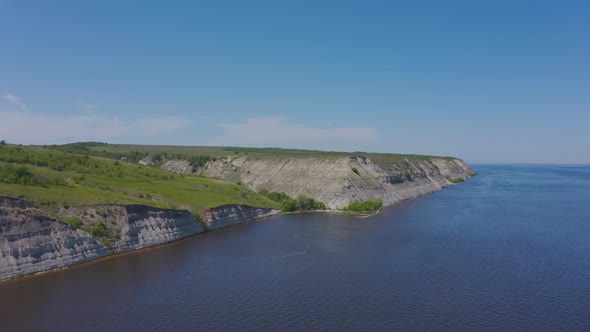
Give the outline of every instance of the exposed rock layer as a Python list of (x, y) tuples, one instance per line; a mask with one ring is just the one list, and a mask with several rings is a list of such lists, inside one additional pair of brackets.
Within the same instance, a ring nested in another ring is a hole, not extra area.
[(255, 191), (264, 190), (284, 192), (293, 197), (302, 194), (323, 202), (330, 208), (344, 208), (353, 201), (382, 198), (384, 206), (442, 189), (452, 183), (447, 179), (468, 179), (473, 171), (466, 163), (459, 159), (449, 158), (383, 158), (375, 162), (366, 157), (289, 157), (273, 158), (227, 157), (208, 162), (203, 168), (194, 169), (186, 160), (171, 160), (162, 164), (162, 168), (182, 174), (201, 175), (233, 182), (241, 181)]
[(265, 208), (255, 208), (247, 206), (235, 205), (227, 205), (215, 208), (214, 208), (205, 212), (204, 217), (205, 222), (210, 230), (214, 230), (239, 224), (254, 220), (269, 217), (279, 212), (276, 210)]
[[(48, 216), (28, 202), (12, 198), (0, 197), (0, 281), (64, 268), (116, 253), (121, 253), (168, 243), (201, 233), (251, 221), (275, 214), (276, 210), (234, 205), (221, 206), (205, 212), (201, 221), (187, 211), (163, 209), (140, 205), (106, 205), (71, 207), (60, 211), (60, 215), (70, 222), (75, 221), (88, 230), (98, 225), (108, 230), (108, 235), (99, 237), (103, 244), (87, 233)], [(345, 207), (352, 201), (379, 198), (387, 205), (439, 190), (455, 182), (469, 178), (473, 173), (472, 169), (460, 159), (446, 158), (386, 158), (375, 160), (364, 157), (299, 158), (295, 157), (271, 158), (227, 157), (208, 162), (203, 168), (194, 169), (188, 162), (179, 160), (168, 161), (161, 167), (182, 174), (203, 175), (233, 182), (241, 181), (252, 189), (284, 192), (294, 197), (302, 194), (321, 201), (331, 208)]]
[(61, 221), (51, 218), (28, 202), (14, 198), (0, 197), (0, 281), (65, 268), (106, 256), (160, 245), (182, 239), (205, 232), (243, 223), (270, 216), (279, 211), (239, 205), (228, 205), (206, 211), (203, 224), (188, 211), (163, 209), (141, 205), (109, 205), (83, 206), (64, 208), (59, 213), (66, 220), (77, 220), (85, 230), (100, 223), (106, 227), (113, 238), (106, 246), (87, 233)]
[(86, 262), (111, 254), (111, 252), (88, 234), (65, 223), (48, 217), (41, 211), (35, 208), (28, 202), (12, 198), (0, 197), (0, 280), (8, 279), (55, 270)]
[(84, 225), (89, 226), (101, 221), (117, 237), (110, 245), (110, 247), (115, 253), (120, 253), (164, 244), (195, 235), (206, 231), (205, 227), (187, 210), (177, 210), (163, 209), (141, 205), (98, 205), (96, 206), (87, 206), (71, 207), (67, 209), (62, 209), (60, 214), (65, 217), (78, 218)]

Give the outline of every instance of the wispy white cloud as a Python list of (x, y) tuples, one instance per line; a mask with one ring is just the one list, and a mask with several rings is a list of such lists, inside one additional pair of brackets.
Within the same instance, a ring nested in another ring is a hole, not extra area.
[(9, 102), (15, 106), (21, 111), (26, 112), (28, 109), (26, 105), (20, 97), (10, 93), (5, 93), (1, 98)]
[(91, 103), (83, 101), (77, 101), (75, 104), (76, 108), (81, 111), (87, 113), (91, 113), (95, 112), (98, 108), (98, 105), (94, 103)]
[(132, 121), (126, 121), (116, 117), (97, 115), (56, 116), (40, 113), (30, 112), (0, 110), (0, 138), (12, 143), (31, 144), (56, 144), (79, 141), (108, 141), (119, 139), (139, 141), (173, 131), (189, 124), (187, 120), (174, 116), (151, 118), (144, 118)]
[(95, 104), (77, 103), (87, 113), (82, 115), (55, 115), (30, 111), (21, 97), (11, 93), (4, 93), (0, 98), (8, 102), (12, 105), (9, 109), (2, 109), (0, 104), (0, 138), (12, 143), (27, 144), (56, 144), (80, 141), (101, 141), (124, 140), (142, 141), (160, 135), (171, 132), (182, 127), (189, 125), (190, 121), (179, 117), (171, 116), (143, 118), (127, 121), (115, 116), (109, 116), (92, 113), (96, 108)]
[(224, 130), (223, 134), (213, 139), (209, 143), (215, 145), (252, 146), (265, 146), (299, 148), (312, 148), (349, 150), (365, 148), (370, 144), (377, 143), (379, 139), (378, 132), (372, 128), (322, 128), (310, 127), (300, 124), (289, 124), (283, 118), (275, 117), (265, 117), (263, 118), (251, 118), (241, 123), (223, 123), (218, 125)]

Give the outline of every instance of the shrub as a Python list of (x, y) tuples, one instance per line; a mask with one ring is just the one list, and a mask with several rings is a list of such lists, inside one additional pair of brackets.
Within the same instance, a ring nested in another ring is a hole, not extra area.
[(26, 166), (20, 166), (16, 167), (12, 165), (0, 165), (0, 183), (19, 184), (24, 185), (39, 186), (44, 185), (44, 181), (32, 174)]
[(87, 227), (85, 227), (88, 233), (92, 235), (94, 237), (100, 238), (101, 237), (105, 237), (109, 235), (109, 231), (108, 229), (102, 220), (98, 222), (91, 225)]
[(464, 179), (460, 178), (452, 178), (448, 176), (444, 177), (450, 182), (454, 184), (460, 183), (464, 181)]
[(295, 199), (289, 198), (290, 199), (285, 199), (285, 200), (281, 202), (282, 208), (280, 209), (284, 212), (292, 212), (297, 211), (297, 202)]
[(66, 217), (64, 221), (70, 225), (76, 228), (80, 228), (82, 225), (82, 223), (80, 219), (75, 217), (68, 217), (67, 219)]
[(389, 176), (387, 179), (388, 183), (394, 184), (398, 184), (403, 182), (404, 180), (402, 176), (400, 175), (397, 175), (393, 176)]
[[(0, 150), (0, 162), (9, 163), (27, 164), (36, 166), (45, 167), (58, 171), (74, 171), (80, 174), (94, 174), (109, 177), (149, 177), (163, 179), (169, 179), (173, 176), (168, 173), (151, 168), (141, 167), (132, 167), (118, 161), (112, 163), (102, 160), (91, 158), (87, 155), (74, 155), (65, 150), (60, 153), (51, 152), (49, 153), (41, 153), (17, 147), (8, 146)], [(129, 156), (135, 159), (141, 157), (141, 153), (137, 155), (130, 153)], [(87, 147), (82, 146), (78, 148), (82, 153)], [(98, 155), (103, 156), (100, 151), (93, 151)], [(111, 157), (111, 154), (104, 154), (105, 157)]]
[(359, 172), (357, 168), (356, 167), (352, 167), (352, 171), (358, 175), (359, 175)]
[(281, 210), (284, 212), (307, 211), (321, 210), (325, 210), (326, 208), (325, 204), (312, 198), (302, 195), (298, 195), (296, 199), (292, 198), (283, 192), (269, 192), (266, 190), (261, 190), (259, 193), (264, 196), (281, 204)]
[(285, 200), (291, 198), (286, 193), (282, 192), (270, 192), (266, 190), (261, 190), (259, 193), (264, 196), (272, 200), (280, 203)]
[(379, 210), (383, 206), (382, 201), (381, 199), (373, 199), (375, 200), (358, 201), (354, 201), (349, 204), (350, 205), (344, 209), (348, 211), (361, 212), (375, 212)]
[(81, 226), (81, 229), (88, 233), (93, 237), (106, 246), (107, 248), (111, 249), (112, 244), (118, 239), (119, 233), (118, 229), (110, 229), (105, 225), (104, 221), (100, 220), (100, 221), (93, 223), (89, 225), (85, 225)]
[(185, 157), (185, 161), (186, 159), (192, 167), (193, 171), (194, 172), (195, 172), (201, 167), (205, 166), (206, 163), (210, 161), (215, 161), (215, 158), (213, 158), (209, 156), (195, 155), (197, 156), (193, 156)]

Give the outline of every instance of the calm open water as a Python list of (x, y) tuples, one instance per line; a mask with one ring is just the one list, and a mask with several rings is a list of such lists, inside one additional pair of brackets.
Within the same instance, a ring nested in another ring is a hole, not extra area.
[(240, 330), (483, 330), (573, 331), (590, 330), (590, 167), (542, 166), (478, 166), (479, 176), (463, 184), (389, 208), (379, 215), (364, 219), (343, 215), (324, 214), (279, 216), (268, 220), (211, 233), (157, 249), (120, 257), (61, 272), (0, 285), (0, 331), (135, 331)]

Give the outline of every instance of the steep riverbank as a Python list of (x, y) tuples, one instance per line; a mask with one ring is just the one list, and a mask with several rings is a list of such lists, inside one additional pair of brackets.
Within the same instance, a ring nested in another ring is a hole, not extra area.
[(231, 331), (235, 330), (270, 331), (362, 330), (374, 331), (590, 331), (588, 278), (590, 274), (590, 234), (589, 219), (590, 167), (550, 165), (482, 165), (477, 167), (478, 176), (464, 184), (401, 205), (364, 220), (342, 214), (287, 215), (225, 232), (214, 232), (155, 250), (124, 256), (61, 273), (0, 285), (0, 298), (9, 300), (0, 301), (1, 325), (4, 331), (42, 331), (49, 326), (55, 331), (171, 331)]
[(65, 223), (49, 217), (28, 202), (12, 198), (0, 197), (0, 281), (65, 268), (112, 254), (106, 247), (84, 231), (75, 228)]
[(329, 208), (336, 209), (342, 208), (357, 200), (381, 199), (384, 205), (388, 205), (436, 191), (455, 183), (471, 178), (475, 173), (463, 160), (452, 158), (428, 157), (397, 157), (393, 158), (379, 157), (372, 159), (368, 157), (279, 157), (275, 158), (237, 157), (232, 156), (209, 161), (203, 167), (195, 168), (187, 160), (168, 160), (162, 165), (163, 169), (185, 175), (200, 175), (236, 183), (242, 183), (255, 191), (264, 190), (282, 192), (294, 197), (300, 194), (313, 198), (326, 204)]
[(229, 205), (205, 211), (205, 221), (200, 221), (188, 211), (164, 209), (141, 205), (103, 205), (62, 208), (59, 217), (78, 227), (50, 217), (31, 203), (18, 199), (7, 197), (0, 197), (0, 281), (66, 268), (111, 255), (152, 247), (176, 241), (205, 232), (260, 219), (277, 213), (277, 210), (235, 205)]
[[(169, 243), (199, 234), (268, 217), (275, 214), (282, 203), (259, 191), (283, 192), (292, 197), (303, 195), (323, 203), (319, 208), (339, 211), (353, 202), (378, 199), (388, 205), (436, 191), (469, 178), (476, 173), (464, 162), (457, 158), (410, 155), (350, 153), (273, 149), (219, 148), (189, 148), (190, 155), (162, 151), (176, 147), (149, 147), (150, 153), (128, 152), (121, 154), (106, 151), (113, 146), (101, 144), (101, 156), (91, 156), (94, 145), (81, 143), (78, 150), (56, 152), (50, 148), (7, 146), (0, 149), (0, 164), (5, 172), (0, 192), (0, 281), (64, 268), (107, 256), (124, 253)], [(138, 164), (124, 158), (136, 158), (145, 156)], [(117, 160), (104, 159), (102, 154)]]

